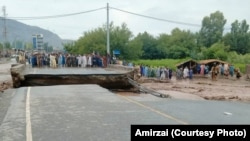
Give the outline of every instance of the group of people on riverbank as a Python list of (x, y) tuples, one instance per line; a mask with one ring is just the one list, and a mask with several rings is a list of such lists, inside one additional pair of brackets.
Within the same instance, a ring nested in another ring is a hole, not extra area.
[[(210, 67), (210, 69), (208, 65), (205, 65), (203, 64), (198, 67), (189, 68), (188, 66), (178, 68), (178, 66), (174, 72), (171, 68), (165, 67), (151, 67), (147, 65), (140, 65), (140, 75), (143, 77), (149, 77), (147, 78), (153, 77), (157, 78), (161, 80), (168, 79), (170, 80), (175, 73), (176, 79), (176, 80), (187, 79), (193, 79), (194, 75), (205, 76), (210, 76), (213, 81), (216, 81), (220, 75), (220, 78), (224, 78), (228, 79), (230, 75), (230, 77), (234, 77), (235, 76), (238, 80), (242, 75), (239, 68), (235, 68), (233, 64), (225, 64), (219, 63), (215, 63)], [(194, 71), (193, 69), (198, 69)], [(194, 73), (195, 71), (195, 75)]]
[(232, 77), (236, 76), (237, 80), (238, 79), (241, 77), (241, 73), (239, 68), (235, 68), (233, 64), (224, 64), (220, 63), (218, 64), (214, 63), (211, 69), (211, 74), (212, 80), (217, 80), (217, 79), (219, 75), (223, 77), (228, 79), (230, 75)]
[(151, 78), (155, 77), (161, 80), (167, 79), (171, 79), (173, 75), (173, 72), (171, 68), (165, 67), (151, 67), (147, 65), (140, 65), (140, 75), (143, 77), (151, 77)]

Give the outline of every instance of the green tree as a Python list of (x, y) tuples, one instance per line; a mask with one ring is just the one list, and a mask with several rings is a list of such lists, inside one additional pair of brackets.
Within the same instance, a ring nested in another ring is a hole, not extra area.
[(72, 51), (75, 46), (74, 42), (69, 42), (71, 43), (64, 43), (63, 46), (64, 50), (69, 53), (72, 53)]
[[(119, 50), (121, 54), (119, 56), (120, 59), (128, 59), (137, 58), (141, 56), (141, 44), (138, 40), (134, 40), (132, 39), (133, 35), (131, 31), (130, 31), (125, 23), (124, 23), (120, 26), (114, 26), (113, 22), (112, 21), (109, 28), (110, 30), (110, 53), (112, 53), (114, 49), (115, 50)], [(83, 36), (81, 37), (76, 41), (74, 45), (64, 45), (64, 49), (72, 53), (78, 54), (78, 53), (82, 54), (87, 53), (97, 52), (101, 54), (101, 55), (105, 55), (107, 52), (106, 42), (107, 32), (105, 24), (103, 27), (100, 27), (87, 32), (84, 32)]]
[(110, 31), (110, 47), (111, 51), (114, 50), (120, 50), (121, 54), (118, 56), (122, 59), (123, 58), (127, 58), (126, 56), (126, 52), (134, 53), (137, 54), (134, 52), (126, 51), (129, 49), (128, 44), (132, 38), (133, 36), (132, 32), (130, 31), (125, 23), (124, 23), (120, 26), (122, 27), (116, 26), (112, 26)]
[(243, 20), (240, 24), (237, 19), (236, 21), (231, 24), (231, 32), (225, 35), (224, 38), (225, 44), (230, 46), (230, 50), (232, 51), (236, 51), (236, 52), (241, 54), (245, 54), (250, 52), (250, 33), (248, 32), (249, 28), (249, 26), (246, 21), (247, 20)]
[(176, 28), (172, 30), (171, 35), (163, 34), (160, 35), (157, 41), (158, 42), (157, 49), (161, 51), (160, 55), (162, 55), (161, 58), (163, 55), (163, 58), (183, 58), (190, 57), (197, 49), (196, 36), (188, 30), (187, 31), (178, 29), (179, 28)]
[[(176, 28), (172, 30), (170, 44), (171, 42), (171, 49), (172, 47), (170, 54), (174, 54), (179, 51), (180, 56), (179, 57), (181, 58), (190, 57), (192, 53), (196, 52), (197, 49), (196, 40), (195, 34), (191, 33), (189, 30), (185, 31), (186, 30), (181, 30), (178, 28)], [(173, 57), (176, 58), (177, 56)]]
[(141, 41), (142, 43), (142, 50), (143, 52), (141, 58), (144, 59), (154, 59), (159, 58), (159, 56), (160, 50), (158, 50), (157, 45), (157, 40), (151, 35), (146, 32), (142, 33), (140, 33), (135, 37), (136, 39)]
[(225, 23), (226, 25), (226, 20), (225, 20), (222, 12), (218, 11), (217, 11), (214, 13), (210, 14), (210, 16), (207, 16), (203, 18), (202, 22), (202, 26), (200, 31), (200, 35), (199, 39), (200, 39), (201, 46), (209, 47), (213, 44), (221, 40), (223, 35), (224, 27)]
[(100, 27), (93, 30), (86, 32), (84, 32), (84, 35), (78, 40), (77, 40), (75, 44), (76, 48), (73, 48), (73, 50), (75, 53), (86, 54), (86, 53), (99, 52), (101, 54), (107, 53), (106, 52), (106, 34), (105, 27)]
[(186, 58), (188, 55), (188, 51), (189, 53), (188, 49), (181, 46), (175, 45), (173, 45), (169, 48), (168, 53), (168, 57), (174, 59)]
[(138, 40), (140, 39), (134, 38), (136, 39), (131, 40), (126, 47), (127, 48), (123, 51), (124, 57), (124, 59), (129, 60), (135, 60), (139, 59), (142, 55), (143, 51), (142, 50), (143, 45), (142, 41)]
[(225, 46), (224, 43), (220, 42), (214, 44), (209, 48), (205, 48), (205, 46), (202, 50), (202, 52), (204, 56), (203, 60), (204, 59), (218, 59), (226, 61), (228, 56), (229, 48), (229, 46)]
[(165, 34), (160, 34), (158, 38), (157, 36), (157, 48), (156, 46), (157, 52), (156, 51), (154, 55), (159, 57), (157, 58), (153, 58), (156, 59), (160, 59), (169, 58), (169, 48), (171, 47), (170, 42), (171, 35)]

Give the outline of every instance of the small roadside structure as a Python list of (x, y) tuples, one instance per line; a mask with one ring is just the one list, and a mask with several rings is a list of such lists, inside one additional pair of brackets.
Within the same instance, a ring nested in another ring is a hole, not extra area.
[(194, 74), (198, 74), (200, 73), (199, 70), (200, 66), (203, 65), (209, 66), (208, 67), (209, 71), (212, 67), (214, 63), (219, 64), (226, 64), (230, 65), (230, 63), (220, 60), (216, 59), (210, 59), (197, 61), (192, 59), (190, 59), (185, 61), (184, 61), (180, 63), (176, 64), (176, 66), (178, 69), (182, 68), (183, 70), (186, 66), (187, 67), (190, 69), (190, 68), (192, 69)]
[(197, 67), (199, 63), (196, 61), (192, 59), (190, 59), (185, 61), (184, 61), (180, 63), (176, 64), (176, 66), (179, 70), (180, 68), (185, 69), (183, 68), (188, 67), (188, 69), (192, 69), (194, 74), (198, 73), (197, 72), (196, 66)]
[(210, 66), (209, 67), (209, 69), (211, 69), (214, 63), (219, 64), (231, 64), (229, 63), (221, 60), (215, 59), (206, 59), (208, 60), (203, 60), (199, 61), (199, 64), (204, 65)]

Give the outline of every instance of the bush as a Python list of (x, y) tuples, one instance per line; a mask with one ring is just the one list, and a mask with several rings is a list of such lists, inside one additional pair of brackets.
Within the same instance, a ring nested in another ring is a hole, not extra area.
[(238, 68), (240, 69), (240, 72), (244, 74), (245, 72), (246, 74), (246, 64), (236, 63), (234, 65), (236, 70), (237, 67)]

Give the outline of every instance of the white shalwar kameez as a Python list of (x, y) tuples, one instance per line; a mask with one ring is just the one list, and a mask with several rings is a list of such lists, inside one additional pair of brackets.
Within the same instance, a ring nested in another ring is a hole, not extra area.
[(183, 71), (184, 77), (185, 78), (187, 78), (189, 76), (188, 73), (189, 71), (187, 67), (185, 67)]
[(85, 55), (83, 55), (82, 58), (82, 67), (86, 67), (87, 63), (87, 59)]
[(92, 58), (93, 57), (89, 56), (87, 61), (87, 65), (91, 67), (92, 65)]

